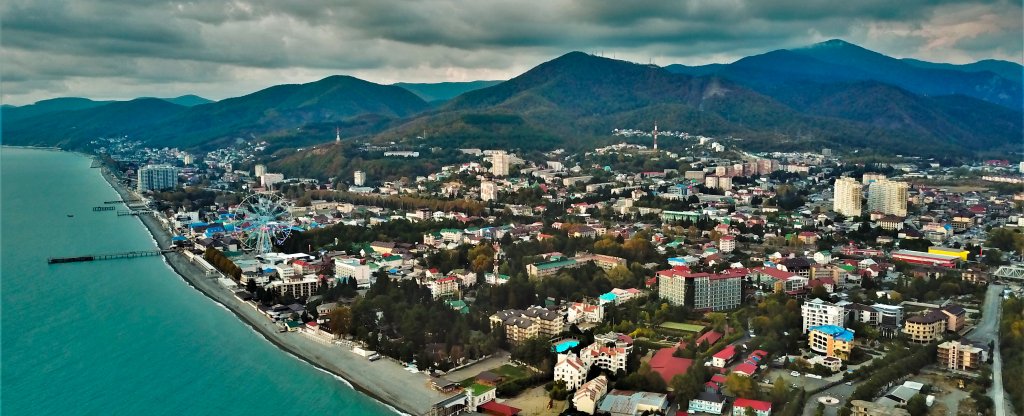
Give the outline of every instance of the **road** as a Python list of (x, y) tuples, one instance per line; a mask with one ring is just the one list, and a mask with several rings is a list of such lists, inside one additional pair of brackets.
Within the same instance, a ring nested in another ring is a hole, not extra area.
[(992, 284), (988, 288), (983, 306), (983, 316), (981, 321), (967, 338), (974, 341), (985, 342), (994, 341), (992, 373), (993, 379), (992, 386), (989, 391), (989, 395), (993, 400), (996, 416), (1005, 416), (1011, 414), (1006, 401), (1002, 377), (1002, 363), (999, 349), (998, 330), (1001, 312), (1003, 285)]

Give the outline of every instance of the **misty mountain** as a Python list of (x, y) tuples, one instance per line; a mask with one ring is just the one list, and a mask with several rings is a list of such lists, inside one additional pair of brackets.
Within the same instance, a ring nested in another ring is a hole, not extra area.
[(785, 84), (806, 82), (817, 83), (839, 83), (859, 81), (877, 81), (905, 89), (916, 94), (927, 96), (965, 95), (1018, 110), (1024, 106), (1021, 82), (1006, 78), (990, 70), (994, 68), (1001, 72), (1009, 72), (1014, 64), (993, 62), (973, 64), (968, 68), (985, 70), (975, 71), (956, 66), (930, 65), (921, 61), (910, 61), (897, 59), (839, 40), (831, 40), (802, 48), (774, 51), (741, 59), (731, 64), (698, 66), (671, 65), (665, 68), (672, 72), (693, 75), (716, 75), (724, 77), (770, 95), (778, 88), (785, 88)]

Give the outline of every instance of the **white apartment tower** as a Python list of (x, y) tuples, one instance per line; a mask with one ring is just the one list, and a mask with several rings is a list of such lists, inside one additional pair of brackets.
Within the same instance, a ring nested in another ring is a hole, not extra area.
[(356, 170), (358, 171), (354, 171), (354, 185), (357, 186), (363, 186), (366, 182), (366, 174), (364, 171)]
[(262, 177), (267, 172), (266, 170), (266, 166), (262, 164), (256, 164), (254, 170), (254, 176), (258, 178)]
[(496, 176), (508, 176), (510, 165), (510, 155), (504, 151), (495, 151), (491, 157), (492, 166), (490, 172)]
[(801, 311), (803, 320), (803, 333), (807, 333), (811, 327), (823, 325), (832, 325), (841, 327), (845, 326), (846, 311), (844, 307), (815, 298), (805, 302), (801, 307)]
[(148, 165), (139, 169), (137, 173), (137, 188), (138, 192), (144, 192), (150, 190), (161, 190), (170, 188), (174, 188), (177, 184), (178, 174), (178, 169), (168, 165)]
[(480, 196), (482, 201), (492, 201), (497, 199), (497, 187), (494, 181), (482, 181), (480, 185)]
[(873, 212), (877, 211), (887, 215), (894, 215), (906, 218), (907, 212), (908, 190), (909, 186), (906, 182), (902, 182), (885, 179), (875, 181), (868, 187), (868, 209)]
[(855, 217), (861, 215), (862, 211), (862, 193), (863, 185), (855, 179), (847, 177), (842, 177), (836, 180), (834, 188), (834, 194), (833, 211), (848, 217)]

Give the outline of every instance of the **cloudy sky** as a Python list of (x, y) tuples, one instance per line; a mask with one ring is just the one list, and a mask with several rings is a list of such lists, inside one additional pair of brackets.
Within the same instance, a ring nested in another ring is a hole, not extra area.
[(57, 96), (82, 96), (97, 99), (123, 99), (140, 96), (174, 96), (192, 93), (215, 99), (241, 95), (276, 84), (308, 82), (333, 74), (348, 74), (379, 83), (461, 81), (481, 79), (506, 79), (571, 50), (580, 50), (640, 62), (699, 64), (730, 61), (752, 54), (840, 38), (892, 56), (958, 63), (990, 58), (1022, 62), (1022, 10), (1020, 1), (830, 0), (607, 0), (383, 0), (349, 1), (306, 0), (177, 1), (153, 0), (6, 0), (0, 3), (0, 71), (3, 103), (19, 105)]

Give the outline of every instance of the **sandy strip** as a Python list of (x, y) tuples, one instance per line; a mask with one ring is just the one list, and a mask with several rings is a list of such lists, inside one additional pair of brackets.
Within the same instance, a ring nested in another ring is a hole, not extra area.
[[(217, 282), (215, 278), (208, 277), (200, 267), (190, 262), (182, 253), (169, 253), (164, 256), (168, 264), (189, 284), (216, 302), (221, 304), (273, 344), (320, 369), (340, 377), (353, 385), (355, 389), (405, 413), (419, 415), (427, 413), (433, 404), (447, 397), (429, 387), (429, 380), (426, 374), (409, 372), (397, 362), (386, 358), (373, 362), (350, 351), (348, 347), (318, 342), (307, 336), (296, 332), (280, 333), (277, 326), (267, 317), (255, 309), (252, 305), (240, 300), (229, 290)], [(149, 230), (157, 244), (161, 249), (170, 247), (170, 233), (162, 227), (159, 220), (149, 215), (138, 215), (142, 222)], [(104, 167), (103, 176), (112, 187), (125, 199), (135, 199), (136, 196), (122, 186)]]

